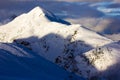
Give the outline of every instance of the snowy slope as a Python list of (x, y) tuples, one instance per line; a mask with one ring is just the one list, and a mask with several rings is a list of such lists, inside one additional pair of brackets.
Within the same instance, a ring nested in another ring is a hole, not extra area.
[(60, 68), (54, 64), (46, 60), (39, 56), (34, 55), (34, 53), (33, 53), (28, 50), (27, 52), (23, 50), (27, 50), (26, 49), (20, 48), (14, 45), (10, 44), (0, 43), (0, 80), (85, 80), (81, 78), (76, 76), (75, 75), (68, 72), (67, 72), (61, 68)]
[[(60, 21), (56, 21), (58, 20), (54, 15), (53, 17), (50, 13), (38, 7), (36, 7), (28, 13), (27, 14), (23, 14), (14, 19), (13, 21), (5, 25), (1, 26), (0, 27), (0, 42), (11, 43), (13, 43), (17, 45), (23, 46), (34, 52), (35, 52), (36, 55), (39, 55), (50, 61), (54, 62), (55, 63), (69, 71), (72, 72), (78, 73), (78, 67), (77, 67), (75, 59), (74, 59), (76, 56), (88, 51), (96, 47), (105, 45), (106, 44), (113, 42), (113, 41), (98, 34), (97, 33), (90, 30), (81, 26), (82, 25), (74, 25), (76, 24), (71, 25), (65, 24), (61, 24), (64, 23)], [(52, 16), (51, 18), (46, 17), (48, 16)], [(51, 19), (52, 17), (52, 21)], [(81, 75), (80, 73), (79, 75)]]
[(85, 53), (81, 55), (77, 56), (76, 57), (77, 65), (79, 68), (79, 69), (83, 76), (96, 78), (99, 77), (103, 77), (107, 79), (108, 80), (120, 80), (120, 71), (119, 73), (120, 69), (120, 42), (113, 42), (115, 43), (111, 43), (101, 47), (96, 48)]

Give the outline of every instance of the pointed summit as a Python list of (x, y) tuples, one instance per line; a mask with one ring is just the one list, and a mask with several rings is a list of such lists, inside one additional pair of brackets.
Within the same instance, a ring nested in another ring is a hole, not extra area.
[(48, 12), (43, 9), (39, 7), (37, 7), (33, 8), (30, 12), (27, 13), (32, 16), (37, 17), (46, 16), (44, 15)]
[(29, 12), (31, 14), (37, 13), (41, 14), (44, 13), (42, 8), (41, 8), (37, 6), (38, 7), (36, 7)]
[(41, 21), (43, 21), (46, 22), (44, 21), (50, 22), (48, 21), (56, 22), (64, 24), (70, 25), (70, 23), (61, 19), (57, 17), (52, 13), (46, 10), (42, 9), (43, 8), (36, 6), (38, 7), (36, 7), (29, 12), (28, 14), (32, 16), (34, 16), (34, 18), (38, 18), (39, 19), (40, 17)]

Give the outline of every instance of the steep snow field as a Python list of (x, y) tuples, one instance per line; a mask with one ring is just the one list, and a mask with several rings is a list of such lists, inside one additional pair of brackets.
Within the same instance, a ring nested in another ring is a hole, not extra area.
[[(39, 7), (36, 7), (29, 12), (21, 15), (17, 17), (12, 21), (9, 23), (5, 25), (0, 26), (0, 42), (3, 43), (7, 43), (2, 45), (1, 43), (0, 52), (6, 54), (5, 57), (9, 57), (5, 59), (11, 59), (8, 54), (18, 56), (12, 59), (13, 63), (15, 62), (18, 67), (19, 67), (22, 71), (16, 75), (22, 78), (27, 76), (23, 75), (18, 75), (22, 72), (24, 72), (24, 68), (30, 70), (31, 72), (31, 68), (35, 69), (35, 73), (32, 78), (40, 78), (38, 74), (36, 73), (40, 73), (40, 76), (44, 76), (48, 74), (48, 77), (45, 77), (45, 79), (53, 78), (53, 80), (59, 78), (57, 77), (51, 77), (54, 75), (59, 76), (56, 74), (62, 74), (60, 80), (62, 80), (67, 77), (70, 73), (66, 72), (64, 72), (61, 68), (59, 71), (57, 67), (54, 68), (54, 63), (58, 65), (68, 71), (76, 74), (85, 78), (90, 79), (98, 78), (103, 79), (101, 78), (109, 79), (110, 75), (112, 75), (113, 74), (107, 72), (108, 67), (110, 67), (117, 63), (119, 64), (119, 60), (117, 61), (119, 53), (120, 48), (119, 46), (119, 42), (115, 42), (93, 31), (78, 24), (74, 24), (70, 25), (70, 23), (60, 19), (50, 12)], [(1, 70), (1, 74), (4, 74), (4, 73), (6, 69), (6, 64), (4, 65), (3, 63), (3, 67), (0, 69), (4, 71), (2, 72)], [(16, 69), (10, 67), (7, 72), (16, 71)], [(38, 72), (42, 66), (43, 68), (44, 66), (45, 72), (42, 68), (43, 72)], [(25, 51), (20, 48), (27, 48), (29, 52), (23, 52)], [(55, 74), (53, 73), (49, 73), (49, 69), (52, 72), (53, 69), (56, 70)], [(118, 68), (114, 69), (114, 66), (112, 70), (114, 71), (119, 68), (119, 66), (117, 66)], [(21, 60), (21, 57), (27, 57), (27, 59), (23, 59)], [(29, 73), (28, 76), (28, 79), (31, 74), (33, 73)], [(10, 44), (13, 44), (9, 46), (8, 46), (6, 44)], [(45, 60), (41, 59), (41, 57), (45, 59), (47, 59)], [(114, 77), (118, 74), (115, 72), (117, 74), (112, 76)], [(8, 66), (12, 65), (11, 61), (10, 64)], [(31, 59), (35, 59), (35, 62), (34, 60), (32, 61)], [(51, 63), (46, 60), (53, 62)], [(115, 54), (113, 55), (111, 57), (111, 54)], [(20, 61), (24, 62), (22, 63), (18, 61)], [(49, 74), (53, 75), (51, 76), (49, 76)], [(73, 80), (78, 80), (74, 78)], [(8, 74), (6, 73), (5, 73), (6, 76)], [(20, 56), (20, 60), (18, 60), (19, 58)], [(13, 77), (14, 79), (14, 75), (13, 73)], [(81, 80), (81, 78), (77, 78), (79, 79)], [(111, 80), (115, 80), (113, 79), (111, 78)], [(11, 76), (9, 77), (12, 77), (12, 73)], [(65, 76), (62, 75), (65, 74)], [(69, 77), (68, 80), (70, 80)]]

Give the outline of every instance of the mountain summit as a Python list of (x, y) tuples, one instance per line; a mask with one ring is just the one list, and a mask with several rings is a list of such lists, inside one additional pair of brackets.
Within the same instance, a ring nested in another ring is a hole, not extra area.
[(31, 11), (27, 14), (32, 16), (30, 17), (36, 21), (47, 22), (51, 21), (60, 23), (70, 25), (70, 23), (61, 19), (57, 17), (53, 14), (50, 12), (39, 7), (35, 7), (35, 8), (31, 10)]

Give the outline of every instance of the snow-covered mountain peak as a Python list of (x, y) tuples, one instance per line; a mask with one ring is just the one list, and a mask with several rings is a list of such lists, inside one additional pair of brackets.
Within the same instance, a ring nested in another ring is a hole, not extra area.
[(29, 17), (34, 20), (35, 20), (36, 23), (36, 21), (43, 22), (49, 22), (50, 21), (49, 18), (45, 17), (47, 16), (51, 16), (54, 20), (55, 18), (56, 17), (52, 16), (52, 14), (47, 11), (46, 11), (43, 9), (39, 7), (36, 7), (29, 12), (26, 14), (29, 16), (28, 19)]
[[(100, 35), (93, 31), (85, 28), (80, 25), (74, 25), (76, 24), (69, 25), (65, 25), (69, 23), (60, 19), (53, 14), (47, 11), (42, 9), (42, 8), (37, 7), (25, 14), (23, 14), (14, 19), (13, 21), (5, 25), (0, 27), (0, 42), (11, 43), (12, 43), (18, 46), (18, 45), (27, 48), (31, 51), (32, 51), (36, 54), (41, 56), (48, 60), (53, 62), (64, 68), (69, 71), (74, 72), (80, 75), (81, 75), (80, 71), (82, 68), (79, 68), (76, 63), (75, 58), (77, 56), (99, 46), (103, 46), (109, 43), (113, 42), (113, 41)], [(86, 72), (85, 75), (87, 75)], [(81, 67), (81, 65), (79, 66)], [(89, 77), (88, 75), (87, 77)], [(83, 74), (84, 76), (84, 73)]]
[(43, 14), (44, 15), (45, 14), (42, 8), (41, 8), (37, 6), (38, 7), (36, 7), (29, 12), (29, 14)]
[(49, 11), (43, 9), (43, 8), (36, 6), (38, 7), (36, 7), (29, 12), (28, 15), (30, 15), (32, 19), (34, 19), (38, 21), (45, 22), (49, 22), (54, 21), (52, 22), (57, 22), (65, 24), (70, 25), (70, 23), (63, 20), (62, 20), (54, 15), (54, 14)]
[(22, 14), (14, 19), (14, 20), (7, 24), (9, 25), (13, 25), (14, 23), (14, 26), (17, 22), (17, 25), (25, 25), (34, 26), (38, 26), (43, 23), (43, 24), (46, 23), (46, 24), (50, 22), (54, 22), (61, 23), (66, 25), (70, 25), (70, 23), (61, 19), (57, 17), (52, 13), (48, 11), (43, 9), (44, 8), (38, 7), (33, 8), (31, 11), (30, 11), (27, 13)]

